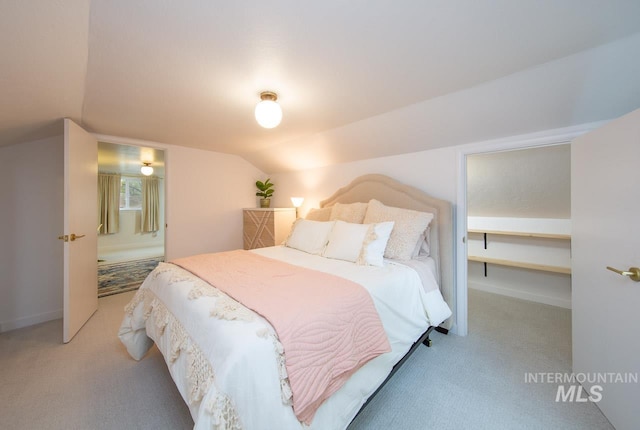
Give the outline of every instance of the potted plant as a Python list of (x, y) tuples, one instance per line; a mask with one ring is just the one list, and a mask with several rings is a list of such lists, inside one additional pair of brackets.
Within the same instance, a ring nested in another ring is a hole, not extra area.
[(260, 191), (256, 192), (256, 196), (261, 196), (260, 203), (260, 208), (270, 208), (270, 199), (274, 191), (273, 186), (275, 185), (271, 182), (269, 177), (265, 182), (259, 181), (256, 181), (256, 187)]

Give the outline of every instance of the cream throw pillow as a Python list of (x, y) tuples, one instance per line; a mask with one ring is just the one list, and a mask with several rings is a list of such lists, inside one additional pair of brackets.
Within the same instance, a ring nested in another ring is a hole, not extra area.
[(395, 207), (387, 206), (376, 200), (373, 199), (369, 202), (367, 211), (363, 222), (366, 224), (388, 221), (394, 221), (395, 223), (385, 250), (384, 257), (392, 259), (407, 260), (411, 259), (418, 241), (422, 237), (433, 218), (433, 214)]
[(310, 220), (319, 221), (329, 221), (332, 210), (332, 207), (328, 207), (324, 208), (312, 208), (308, 213), (304, 219)]
[(368, 203), (355, 202), (357, 203), (346, 204), (336, 203), (332, 208), (330, 216), (330, 220), (339, 220), (347, 222), (352, 223), (362, 224), (368, 207)]

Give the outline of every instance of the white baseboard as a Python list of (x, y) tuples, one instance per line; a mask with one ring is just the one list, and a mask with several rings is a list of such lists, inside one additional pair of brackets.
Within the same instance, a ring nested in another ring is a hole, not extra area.
[(63, 317), (63, 309), (47, 312), (40, 314), (27, 317), (23, 317), (12, 321), (6, 321), (0, 322), (0, 333), (22, 328), (41, 323), (53, 320), (60, 319)]
[(468, 282), (468, 288), (507, 296), (530, 301), (571, 309), (571, 299), (566, 299), (535, 294), (523, 291), (505, 288), (492, 285), (472, 282)]

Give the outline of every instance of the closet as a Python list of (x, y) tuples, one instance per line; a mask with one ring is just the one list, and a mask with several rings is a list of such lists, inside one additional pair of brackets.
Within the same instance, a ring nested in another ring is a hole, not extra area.
[(468, 287), (567, 308), (571, 308), (570, 144), (557, 145), (467, 156), (467, 193)]

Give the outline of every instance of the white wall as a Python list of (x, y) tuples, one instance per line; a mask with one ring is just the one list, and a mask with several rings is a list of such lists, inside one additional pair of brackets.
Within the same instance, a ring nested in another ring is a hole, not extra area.
[(546, 218), (569, 219), (571, 215), (570, 200), (570, 144), (565, 144), (526, 149), (513, 150), (471, 155), (467, 157), (467, 212), (468, 216), (489, 217)]
[(56, 238), (63, 233), (63, 136), (9, 146), (0, 147), (0, 235), (2, 242), (0, 249), (0, 332), (62, 317), (63, 243)]
[(276, 185), (272, 204), (281, 207), (291, 207), (290, 196), (301, 196), (305, 198), (300, 214), (304, 216), (310, 208), (318, 207), (319, 201), (328, 197), (341, 187), (347, 185), (350, 181), (363, 174), (376, 173), (384, 174), (406, 184), (411, 185), (428, 193), (435, 197), (447, 200), (453, 203), (456, 198), (456, 168), (457, 162), (455, 147), (437, 149), (409, 154), (371, 159), (306, 170), (271, 175), (272, 180)]
[[(0, 190), (0, 236), (3, 240), (0, 250), (0, 332), (62, 317), (62, 243), (56, 239), (63, 231), (63, 136), (54, 138), (0, 147), (0, 180), (4, 185)], [(167, 157), (167, 171), (165, 180), (168, 228), (166, 232), (167, 259), (200, 253), (242, 248), (242, 207), (255, 207), (255, 180), (264, 178), (264, 173), (237, 156), (175, 146), (165, 145)], [(120, 139), (123, 143), (130, 143), (131, 139)]]

